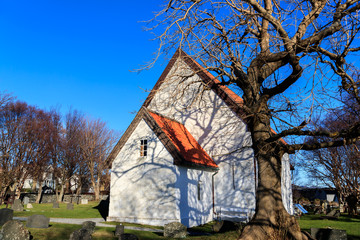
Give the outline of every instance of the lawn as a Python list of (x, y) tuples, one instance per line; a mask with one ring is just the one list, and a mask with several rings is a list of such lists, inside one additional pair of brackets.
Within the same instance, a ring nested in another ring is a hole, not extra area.
[[(74, 231), (81, 228), (81, 225), (66, 224), (50, 223), (50, 228), (44, 229), (28, 228), (32, 235), (34, 240), (60, 240), (69, 239), (70, 234)], [(212, 240), (230, 240), (235, 239), (240, 235), (235, 231), (230, 231), (228, 232), (215, 234), (211, 235), (195, 236), (189, 236), (188, 239), (205, 240), (207, 239)], [(92, 239), (96, 240), (109, 239), (118, 239), (114, 236), (115, 226), (112, 228), (100, 227), (96, 227), (95, 231), (92, 235)], [(132, 230), (125, 229), (125, 233), (130, 233), (134, 234), (141, 240), (160, 240), (169, 239), (162, 236), (162, 233), (149, 232)]]
[[(41, 214), (48, 217), (59, 218), (101, 218), (101, 214), (99, 211), (98, 202), (90, 202), (86, 205), (74, 205), (74, 210), (66, 210), (66, 203), (60, 203), (60, 208), (56, 209), (52, 209), (52, 204), (33, 204), (33, 209), (26, 209), (22, 212), (14, 212), (14, 216), (21, 217), (25, 217), (37, 214)], [(328, 220), (320, 219), (320, 215), (304, 215), (299, 221), (301, 229), (310, 232), (310, 228), (333, 228), (346, 230), (349, 240), (360, 240), (360, 217), (352, 218), (345, 215), (341, 216), (338, 220)], [(29, 229), (32, 235), (34, 240), (61, 239), (68, 239), (71, 233), (77, 229), (81, 229), (80, 225), (49, 223), (52, 225), (47, 229)], [(235, 231), (231, 231), (223, 233), (213, 234), (211, 232), (211, 224), (206, 224), (206, 225), (190, 229), (189, 230), (193, 232), (203, 234), (187, 237), (191, 239), (196, 239), (225, 240), (236, 239), (239, 235), (239, 233)], [(115, 226), (110, 228), (100, 227), (96, 227), (96, 231), (93, 235), (93, 239), (115, 239), (114, 234)], [(166, 239), (159, 233), (130, 230), (126, 229), (125, 233), (132, 233), (136, 235), (141, 239), (146, 240), (155, 239)], [(153, 227), (135, 224), (123, 223), (126, 226), (134, 226)], [(109, 223), (114, 225), (119, 223)]]
[(360, 240), (360, 217), (354, 218), (350, 217), (346, 215), (342, 215), (338, 220), (330, 220), (322, 219), (319, 217), (323, 215), (303, 215), (299, 221), (299, 222), (301, 229), (310, 232), (311, 227), (312, 228), (328, 228), (341, 229), (346, 230), (346, 232), (348, 236), (348, 240)]
[[(33, 203), (33, 208), (29, 209), (25, 207), (23, 212), (14, 212), (14, 216), (19, 217), (27, 217), (32, 215), (39, 214), (44, 215), (48, 217), (59, 218), (100, 218), (102, 217), (97, 207), (98, 207), (99, 203), (94, 201), (90, 201), (88, 205), (74, 204), (74, 210), (67, 210), (66, 203), (59, 203), (60, 208), (53, 208), (53, 203), (47, 203), (37, 204)], [(1, 205), (1, 209), (5, 207), (5, 205)]]

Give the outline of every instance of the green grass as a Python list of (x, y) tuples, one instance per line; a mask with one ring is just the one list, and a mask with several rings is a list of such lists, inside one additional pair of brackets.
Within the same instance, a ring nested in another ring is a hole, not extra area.
[[(74, 205), (74, 210), (66, 210), (66, 203), (60, 203), (60, 209), (52, 209), (52, 203), (46, 204), (32, 204), (34, 208), (21, 212), (14, 212), (14, 216), (21, 217), (27, 217), (35, 214), (39, 214), (55, 218), (101, 218), (101, 215), (97, 208), (99, 202), (90, 202), (86, 205)], [(310, 228), (330, 228), (346, 230), (349, 240), (360, 240), (360, 217), (354, 218), (343, 215), (337, 220), (330, 220), (320, 219), (320, 215), (304, 215), (299, 221), (301, 229), (310, 232)], [(78, 225), (51, 223), (51, 227), (47, 229), (29, 229), (35, 240), (38, 239), (42, 240), (49, 239), (68, 239), (71, 233), (77, 229), (82, 227)], [(231, 231), (224, 233), (212, 234), (211, 223), (201, 226), (192, 228), (191, 231), (212, 235), (198, 236), (191, 236), (190, 239), (196, 239), (225, 240), (236, 239), (239, 235), (239, 233), (235, 231)], [(136, 235), (141, 239), (147, 240), (154, 239), (165, 239), (162, 234), (150, 232), (130, 230), (126, 230), (125, 233), (132, 233)], [(115, 226), (111, 228), (96, 227), (96, 231), (93, 239), (114, 239), (113, 234)], [(159, 229), (163, 229), (163, 227), (158, 227), (127, 223), (122, 223), (123, 225), (128, 226), (142, 227)], [(111, 223), (106, 223), (115, 225), (120, 223), (115, 222)], [(3, 204), (1, 208), (5, 207)]]
[[(53, 203), (47, 203), (37, 204), (33, 203), (33, 208), (28, 209), (24, 206), (24, 211), (20, 212), (14, 212), (14, 216), (19, 217), (27, 217), (32, 215), (39, 214), (54, 218), (101, 218), (100, 212), (95, 208), (100, 203), (93, 201), (86, 205), (80, 205), (74, 204), (74, 210), (67, 210), (66, 203), (59, 203), (60, 208), (53, 208)], [(1, 209), (5, 207), (5, 205), (1, 205)]]
[(346, 230), (346, 232), (348, 236), (348, 240), (360, 240), (360, 217), (354, 218), (352, 218), (346, 215), (342, 215), (338, 220), (331, 220), (321, 219), (320, 216), (322, 215), (304, 215), (306, 216), (302, 216), (299, 222), (301, 229), (310, 232), (311, 227), (312, 228), (329, 228)]
[[(53, 223), (51, 222), (50, 228), (44, 229), (28, 228), (34, 240), (60, 240), (69, 239), (71, 233), (76, 230), (82, 227), (79, 225)], [(216, 234), (209, 236), (208, 235), (202, 236), (190, 236), (186, 239), (203, 240), (207, 240), (205, 239), (214, 240), (230, 240), (235, 239), (240, 235), (235, 231), (231, 231), (229, 232)], [(114, 240), (118, 238), (114, 237), (115, 225), (113, 228), (97, 227), (96, 226), (95, 231), (92, 235), (92, 239), (97, 240), (105, 240), (107, 239)], [(158, 233), (141, 231), (131, 230), (125, 229), (125, 233), (129, 233), (134, 234), (141, 240), (160, 240), (169, 239), (162, 236), (162, 233)], [(207, 228), (210, 226), (204, 226)]]

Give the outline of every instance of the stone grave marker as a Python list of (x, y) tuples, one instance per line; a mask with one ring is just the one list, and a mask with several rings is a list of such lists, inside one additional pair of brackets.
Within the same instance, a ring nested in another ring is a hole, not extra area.
[(333, 229), (317, 228), (311, 228), (311, 236), (316, 239), (319, 240), (347, 240), (347, 237), (346, 230)]
[(33, 206), (31, 203), (28, 203), (26, 206), (26, 208), (30, 209), (34, 207)]
[(2, 209), (0, 209), (0, 226), (2, 226), (8, 221), (12, 220), (13, 218), (13, 211), (12, 209), (4, 208)]
[(6, 240), (10, 239), (29, 240), (31, 236), (29, 232), (19, 220), (10, 220), (4, 224), (1, 230), (2, 239)]
[(91, 221), (90, 221), (83, 222), (82, 227), (82, 228), (73, 232), (70, 236), (69, 240), (90, 240), (92, 239), (91, 235), (94, 231), (96, 224), (96, 223)]
[(22, 204), (20, 199), (15, 199), (13, 203), (12, 208), (14, 211), (23, 211), (24, 209), (23, 205)]
[(88, 199), (81, 199), (81, 204), (88, 204)]
[(53, 202), (53, 208), (59, 208), (59, 203), (57, 202)]
[(336, 217), (338, 217), (336, 218), (340, 217), (340, 211), (335, 209), (331, 210), (327, 215), (327, 216)]
[(31, 228), (47, 228), (49, 227), (49, 223), (50, 219), (47, 217), (43, 215), (33, 215), (29, 217), (28, 216), (26, 227)]
[(67, 210), (73, 210), (74, 208), (74, 207), (73, 203), (67, 203)]
[(92, 239), (91, 235), (90, 231), (89, 233), (86, 229), (80, 228), (82, 229), (77, 230), (72, 233), (71, 234), (69, 240), (90, 240)]
[(85, 221), (84, 223), (83, 221), (82, 228), (87, 230), (91, 234), (93, 233), (96, 225), (96, 223), (92, 221)]
[(23, 204), (25, 205), (29, 203), (30, 203), (30, 201), (29, 197), (25, 196), (23, 200)]
[(187, 227), (182, 224), (178, 222), (171, 222), (173, 223), (169, 223), (164, 226), (164, 237), (173, 238), (186, 238), (187, 234)]
[(121, 225), (116, 225), (115, 232), (115, 236), (119, 237), (120, 235), (124, 234), (124, 225), (120, 224)]

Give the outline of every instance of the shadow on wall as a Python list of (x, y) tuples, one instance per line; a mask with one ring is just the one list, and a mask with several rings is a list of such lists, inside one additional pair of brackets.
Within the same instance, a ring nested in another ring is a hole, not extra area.
[(108, 196), (106, 200), (101, 200), (100, 203), (98, 203), (100, 204), (93, 208), (96, 209), (97, 209), (104, 220), (108, 217), (109, 209), (110, 196)]
[[(119, 153), (121, 161), (114, 162), (112, 172), (112, 182), (113, 196), (111, 204), (112, 211), (119, 211), (119, 213), (109, 213), (114, 216), (128, 217), (137, 220), (142, 217), (146, 218), (150, 216), (154, 219), (165, 219), (166, 215), (172, 219), (180, 217), (183, 225), (189, 225), (189, 221), (200, 216), (206, 217), (210, 215), (212, 211), (211, 178), (202, 184), (209, 194), (203, 197), (206, 204), (198, 203), (197, 189), (202, 173), (196, 174), (184, 167), (174, 166), (173, 160), (169, 158), (166, 149), (158, 145), (157, 137), (145, 127), (144, 123), (140, 122)], [(244, 191), (240, 191), (246, 180), (254, 174), (245, 164), (241, 164), (241, 160), (248, 161), (252, 165), (252, 156), (247, 156), (243, 151), (248, 149), (251, 144), (251, 137), (246, 131), (246, 126), (226, 105), (210, 92), (201, 92), (201, 97), (195, 94), (200, 92), (185, 87), (186, 91), (177, 95), (175, 91), (163, 91), (167, 93), (174, 93), (170, 95), (161, 94), (159, 100), (155, 97), (149, 106), (152, 111), (162, 114), (183, 124), (188, 130), (192, 129), (191, 134), (209, 155), (213, 157), (217, 164), (223, 164), (229, 166), (227, 171), (217, 177), (219, 186), (225, 183), (224, 191), (219, 194), (224, 202), (220, 204), (232, 206), (239, 201), (252, 202), (242, 197)], [(140, 141), (144, 138), (148, 139), (147, 158), (139, 157)], [(179, 217), (169, 212), (174, 211), (174, 204), (180, 208)], [(228, 172), (239, 178), (237, 183), (228, 176)], [(251, 188), (247, 194), (255, 199)], [(238, 167), (231, 168), (231, 161)], [(170, 87), (176, 85), (170, 83)], [(212, 173), (206, 174), (211, 177)], [(188, 90), (194, 94), (187, 93)]]

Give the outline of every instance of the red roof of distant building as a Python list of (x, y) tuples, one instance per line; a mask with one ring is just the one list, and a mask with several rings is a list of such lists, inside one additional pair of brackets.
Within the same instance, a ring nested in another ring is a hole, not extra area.
[(199, 144), (185, 127), (185, 126), (177, 122), (164, 117), (158, 115), (152, 112), (149, 112), (159, 126), (167, 136), (171, 140), (173, 144), (183, 157), (184, 157), (185, 161), (191, 164), (214, 168), (218, 168), (218, 166), (205, 151)]

